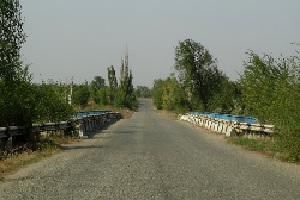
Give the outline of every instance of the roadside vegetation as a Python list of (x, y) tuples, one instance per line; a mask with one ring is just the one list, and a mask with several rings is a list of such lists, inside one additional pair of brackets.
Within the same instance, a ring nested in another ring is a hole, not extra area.
[(5, 176), (11, 174), (15, 172), (19, 169), (29, 165), (30, 164), (38, 162), (45, 158), (47, 158), (61, 151), (59, 148), (55, 148), (51, 146), (46, 149), (42, 151), (27, 151), (22, 154), (22, 156), (13, 156), (6, 159), (0, 162), (0, 185), (2, 180), (3, 181)]
[(236, 138), (230, 139), (230, 142), (242, 145), (253, 150), (268, 152), (268, 154), (280, 155), (280, 159), (290, 162), (300, 162), (300, 106), (299, 102), (300, 96), (300, 82), (299, 78), (300, 70), (300, 60), (298, 51), (292, 56), (285, 58), (284, 57), (276, 59), (269, 55), (259, 55), (251, 51), (246, 53), (249, 57), (249, 61), (244, 63), (244, 70), (238, 81), (231, 81), (223, 72), (218, 69), (216, 60), (204, 46), (190, 38), (178, 43), (175, 49), (175, 65), (176, 73), (171, 75), (164, 80), (160, 79), (154, 81), (154, 86), (152, 92), (153, 99), (155, 106), (158, 110), (164, 110), (179, 113), (184, 113), (190, 111), (210, 112), (245, 115), (258, 118), (261, 124), (273, 124), (277, 128), (272, 136), (273, 140), (266, 140), (242, 138)]

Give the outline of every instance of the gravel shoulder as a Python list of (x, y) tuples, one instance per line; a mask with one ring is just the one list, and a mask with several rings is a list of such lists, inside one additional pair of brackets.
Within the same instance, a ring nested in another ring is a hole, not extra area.
[(284, 162), (275, 159), (256, 151), (252, 151), (244, 148), (240, 145), (231, 144), (227, 143), (227, 141), (223, 134), (219, 134), (215, 132), (208, 130), (206, 130), (198, 126), (189, 123), (184, 121), (176, 120), (177, 122), (182, 124), (187, 127), (187, 129), (195, 130), (209, 141), (212, 145), (217, 146), (223, 145), (226, 147), (225, 150), (234, 151), (238, 154), (241, 155), (247, 159), (254, 161), (252, 162), (265, 163), (266, 167), (270, 169), (270, 170), (274, 170), (274, 173), (281, 174), (292, 177), (292, 178), (296, 177), (300, 177), (300, 166), (299, 164)]

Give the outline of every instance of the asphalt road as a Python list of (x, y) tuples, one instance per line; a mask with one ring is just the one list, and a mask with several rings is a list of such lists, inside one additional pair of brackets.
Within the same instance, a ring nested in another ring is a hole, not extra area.
[(186, 123), (163, 118), (152, 110), (152, 103), (148, 100), (141, 100), (139, 112), (135, 113), (131, 119), (120, 121), (104, 131), (96, 135), (95, 139), (90, 139), (79, 145), (70, 147), (62, 153), (51, 158), (22, 170), (14, 176), (7, 177), (6, 181), (0, 185), (0, 199), (88, 199), (134, 199), (138, 200), (149, 199), (183, 200), (188, 199), (235, 199), (239, 200), (248, 199), (300, 199), (300, 166), (280, 162), (265, 158), (259, 154), (244, 150), (237, 146), (227, 144), (222, 137), (205, 131)]

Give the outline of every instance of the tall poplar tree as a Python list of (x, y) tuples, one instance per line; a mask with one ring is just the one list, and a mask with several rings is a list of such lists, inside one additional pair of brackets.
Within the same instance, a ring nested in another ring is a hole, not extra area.
[(26, 36), (23, 30), (23, 21), (21, 15), (21, 11), (22, 7), (19, 2), (19, 0), (1, 0), (0, 5), (0, 37), (0, 79), (5, 81), (7, 85), (8, 84), (15, 80), (19, 78), (20, 74), (19, 74), (22, 70), (20, 60), (20, 50), (26, 39)]

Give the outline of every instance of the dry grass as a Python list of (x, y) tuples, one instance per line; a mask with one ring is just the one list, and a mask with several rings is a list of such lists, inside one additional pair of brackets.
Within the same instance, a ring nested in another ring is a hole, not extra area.
[(55, 138), (49, 138), (53, 140), (55, 144), (59, 145), (66, 144), (73, 144), (77, 143), (82, 142), (83, 139), (81, 138), (67, 137), (63, 138), (55, 137), (57, 138), (53, 137)]
[(156, 113), (158, 113), (163, 117), (169, 119), (174, 120), (178, 119), (178, 116), (173, 112), (162, 110), (156, 110)]
[(15, 172), (19, 169), (24, 167), (32, 163), (35, 163), (40, 161), (45, 158), (49, 157), (60, 152), (61, 151), (60, 146), (66, 144), (73, 144), (78, 143), (83, 141), (83, 139), (77, 138), (68, 137), (62, 138), (58, 136), (52, 136), (54, 137), (42, 138), (41, 139), (41, 143), (39, 143), (39, 146), (42, 147), (42, 150), (34, 151), (28, 150), (18, 155), (12, 155), (9, 157), (5, 159), (0, 160), (0, 181), (3, 180), (5, 175), (11, 174)]
[(3, 180), (5, 175), (11, 174), (15, 172), (19, 169), (24, 167), (32, 163), (35, 163), (43, 159), (51, 156), (61, 151), (60, 149), (53, 148), (41, 151), (39, 151), (31, 152), (33, 151), (27, 151), (22, 154), (18, 155), (14, 155), (5, 159), (0, 161), (0, 181), (2, 181)]
[(133, 113), (134, 113), (134, 111), (125, 109), (120, 110), (115, 112), (120, 112), (122, 116), (123, 119), (127, 119), (131, 118)]

